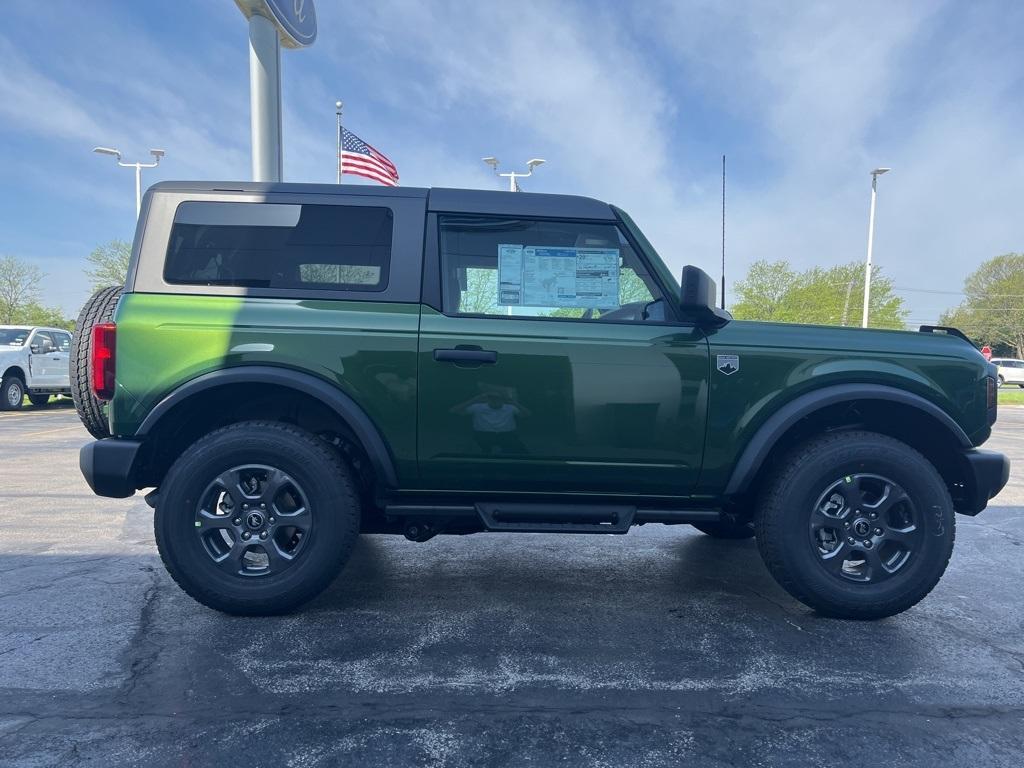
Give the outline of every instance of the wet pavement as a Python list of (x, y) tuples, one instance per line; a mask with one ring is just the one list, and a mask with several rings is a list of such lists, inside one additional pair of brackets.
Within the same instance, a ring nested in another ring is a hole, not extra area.
[(1024, 438), (1024, 409), (1004, 408), (989, 447), (1009, 453), (1018, 469), (1006, 490), (978, 518), (957, 517), (957, 547), (944, 580), (921, 605), (897, 617), (867, 624), (819, 618), (776, 586), (760, 562), (754, 542), (719, 542), (684, 526), (645, 525), (624, 536), (486, 534), (411, 543), (399, 537), (363, 536), (347, 569), (327, 592), (296, 615), (274, 618), (232, 618), (195, 604), (168, 578), (153, 547), (152, 514), (140, 498), (107, 501), (92, 496), (77, 470), (77, 448), (89, 438), (67, 408), (0, 415), (0, 766), (135, 765), (331, 766), (660, 766), (667, 765), (750, 766), (849, 764), (1019, 766), (1024, 752)]

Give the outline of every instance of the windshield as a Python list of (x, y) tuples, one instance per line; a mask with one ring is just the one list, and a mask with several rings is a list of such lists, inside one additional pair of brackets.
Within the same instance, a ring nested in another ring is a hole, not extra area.
[(0, 328), (0, 346), (23, 346), (29, 335), (31, 329), (25, 328)]

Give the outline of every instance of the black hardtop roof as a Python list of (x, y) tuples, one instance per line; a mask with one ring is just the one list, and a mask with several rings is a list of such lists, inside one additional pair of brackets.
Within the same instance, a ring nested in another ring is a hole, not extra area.
[(615, 216), (609, 204), (591, 198), (571, 195), (467, 189), (398, 187), (345, 184), (323, 184), (275, 182), (226, 181), (163, 181), (150, 186), (150, 192), (217, 192), (342, 195), (427, 199), (428, 211), (531, 216), (555, 216), (587, 219), (614, 220)]

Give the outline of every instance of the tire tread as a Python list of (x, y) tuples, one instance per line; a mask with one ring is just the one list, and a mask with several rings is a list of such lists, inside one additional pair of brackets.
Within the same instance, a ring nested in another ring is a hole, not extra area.
[(77, 413), (88, 432), (99, 440), (111, 436), (104, 403), (95, 396), (91, 389), (91, 330), (94, 325), (111, 321), (118, 302), (123, 292), (121, 285), (98, 289), (84, 305), (77, 319), (70, 354), (71, 364), (70, 368), (71, 392)]

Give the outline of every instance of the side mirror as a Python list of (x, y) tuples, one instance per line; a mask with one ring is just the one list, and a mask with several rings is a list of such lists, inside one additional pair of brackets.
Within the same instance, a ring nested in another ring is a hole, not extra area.
[(715, 306), (716, 298), (716, 284), (702, 269), (687, 265), (683, 269), (680, 285), (680, 308), (684, 318), (691, 320), (703, 328), (719, 328), (731, 321), (732, 317), (728, 312)]
[(40, 348), (39, 344), (34, 343), (30, 345), (30, 352), (33, 354), (39, 354), (40, 352)]

